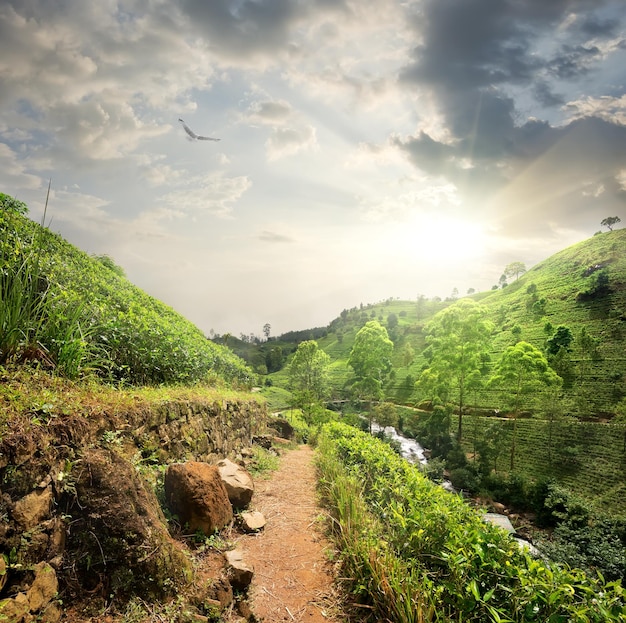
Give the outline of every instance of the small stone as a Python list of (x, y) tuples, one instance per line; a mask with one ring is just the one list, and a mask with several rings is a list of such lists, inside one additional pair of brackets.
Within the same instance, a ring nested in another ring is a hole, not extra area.
[(47, 606), (56, 594), (58, 590), (58, 582), (56, 573), (52, 567), (46, 562), (42, 562), (35, 566), (35, 578), (27, 594), (30, 612), (36, 612)]
[(229, 568), (229, 576), (233, 588), (242, 590), (247, 588), (250, 584), (254, 574), (254, 570), (249, 564), (245, 562), (244, 556), (242, 550), (232, 550), (225, 553), (225, 555)]
[(256, 532), (264, 528), (266, 524), (266, 519), (264, 515), (258, 511), (242, 512), (241, 515), (241, 525), (244, 531), (249, 532)]
[(45, 518), (49, 515), (53, 498), (52, 487), (47, 487), (42, 490), (36, 490), (25, 496), (16, 502), (12, 512), (13, 517), (23, 530), (25, 532), (31, 531)]

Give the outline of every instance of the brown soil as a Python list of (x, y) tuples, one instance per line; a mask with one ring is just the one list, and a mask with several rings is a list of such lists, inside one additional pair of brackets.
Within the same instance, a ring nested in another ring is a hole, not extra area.
[(310, 446), (304, 445), (283, 455), (280, 467), (269, 479), (256, 481), (252, 507), (264, 514), (268, 523), (259, 534), (240, 536), (238, 546), (244, 550), (247, 559), (254, 567), (255, 572), (249, 599), (253, 612), (259, 620), (269, 623), (279, 622), (338, 623), (347, 619), (341, 612), (340, 604), (341, 600), (336, 586), (333, 567), (328, 555), (333, 548), (323, 535), (324, 525), (324, 512), (317, 503), (314, 452)]

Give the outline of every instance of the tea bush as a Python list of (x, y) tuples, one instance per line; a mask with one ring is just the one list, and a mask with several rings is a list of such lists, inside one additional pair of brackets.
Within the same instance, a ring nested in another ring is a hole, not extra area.
[(322, 490), (334, 513), (337, 534), (357, 594), (370, 601), (379, 619), (397, 622), (431, 621), (550, 622), (589, 622), (626, 621), (626, 593), (619, 582), (609, 582), (579, 570), (534, 559), (512, 540), (506, 532), (486, 522), (458, 496), (448, 493), (424, 477), (417, 467), (406, 462), (384, 443), (344, 424), (332, 423), (324, 427), (320, 440)]
[(0, 363), (40, 360), (60, 373), (72, 378), (91, 370), (110, 382), (134, 384), (156, 384), (191, 383), (214, 378), (248, 387), (252, 382), (252, 372), (243, 361), (229, 350), (208, 340), (197, 327), (170, 308), (131, 284), (112, 260), (88, 256), (55, 234), (25, 217), (26, 207), (9, 196), (0, 194)]

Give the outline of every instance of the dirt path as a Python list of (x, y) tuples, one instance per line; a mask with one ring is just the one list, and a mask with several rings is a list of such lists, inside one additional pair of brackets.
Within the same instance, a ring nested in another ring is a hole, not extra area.
[(285, 621), (315, 623), (339, 623), (346, 620), (339, 611), (339, 597), (335, 589), (332, 566), (325, 552), (332, 546), (323, 536), (320, 518), (323, 512), (317, 503), (314, 451), (308, 446), (304, 445), (283, 455), (280, 467), (269, 480), (256, 480), (252, 508), (265, 514), (267, 525), (258, 535), (242, 536), (238, 544), (245, 552), (246, 560), (254, 566), (255, 573), (250, 592), (252, 609), (257, 617), (265, 623)]

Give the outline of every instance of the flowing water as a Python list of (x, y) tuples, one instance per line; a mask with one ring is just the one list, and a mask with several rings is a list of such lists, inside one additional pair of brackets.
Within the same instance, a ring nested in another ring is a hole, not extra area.
[(416, 440), (405, 437), (397, 432), (395, 428), (390, 426), (384, 428), (380, 426), (375, 422), (372, 422), (372, 433), (376, 433), (383, 431), (385, 435), (400, 445), (401, 450), (401, 454), (408, 462), (415, 463), (426, 464), (427, 460), (424, 454), (424, 450), (422, 447)]

